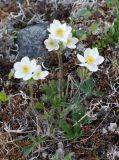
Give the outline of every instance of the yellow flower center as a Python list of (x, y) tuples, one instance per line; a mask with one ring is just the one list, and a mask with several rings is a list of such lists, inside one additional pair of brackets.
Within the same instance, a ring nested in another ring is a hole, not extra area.
[(64, 32), (64, 29), (60, 28), (59, 27), (56, 31), (56, 34), (59, 36), (63, 36)]
[(42, 74), (39, 72), (35, 72), (35, 76), (38, 77)]
[(22, 66), (22, 68), (23, 72), (28, 73), (29, 73), (30, 69), (29, 70), (29, 66), (26, 65)]
[(55, 46), (55, 43), (52, 41), (50, 41), (50, 46)]
[(92, 64), (94, 61), (95, 60), (93, 56), (91, 55), (89, 55), (85, 57), (86, 62), (90, 64)]

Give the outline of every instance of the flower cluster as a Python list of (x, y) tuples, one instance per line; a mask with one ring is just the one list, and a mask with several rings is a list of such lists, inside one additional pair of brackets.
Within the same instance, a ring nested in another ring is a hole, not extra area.
[(72, 49), (76, 48), (76, 44), (78, 41), (78, 39), (74, 37), (72, 37), (72, 32), (71, 34), (72, 29), (71, 27), (66, 25), (66, 23), (62, 24), (61, 25), (60, 21), (56, 20), (55, 19), (51, 25), (50, 23), (50, 28), (48, 29), (49, 33), (50, 31), (49, 38), (44, 41), (44, 45), (45, 44), (47, 49), (49, 50), (47, 51), (58, 50), (60, 48), (59, 44), (62, 43), (64, 48), (65, 47)]
[(38, 66), (35, 59), (31, 60), (26, 56), (27, 57), (22, 58), (20, 62), (16, 62), (14, 65), (14, 71), (15, 69), (14, 77), (18, 79), (22, 79), (21, 78), (25, 81), (29, 80), (29, 79), (33, 78), (34, 80), (45, 79), (45, 77), (50, 73), (47, 71), (42, 71), (41, 67), (39, 64)]
[[(78, 41), (78, 39), (72, 36), (72, 29), (71, 27), (66, 25), (66, 23), (62, 24), (60, 21), (56, 20), (55, 19), (51, 25), (50, 23), (50, 26), (48, 30), (50, 34), (49, 33), (49, 38), (44, 41), (44, 43), (48, 51), (56, 50), (60, 49), (60, 43), (65, 49), (66, 47), (72, 49), (76, 48), (76, 45)], [(100, 56), (97, 48), (92, 48), (94, 49), (87, 48), (84, 53), (84, 56), (77, 54), (77, 57), (80, 62), (81, 62), (80, 66), (84, 66), (88, 68), (90, 71), (94, 72), (98, 71), (98, 65), (99, 65), (104, 62), (104, 57)]]
[(84, 53), (84, 56), (83, 56), (79, 54), (77, 54), (77, 57), (80, 62), (81, 62), (80, 66), (84, 66), (88, 68), (90, 71), (94, 72), (98, 71), (98, 64), (99, 66), (102, 62), (103, 64), (104, 58), (105, 57), (100, 56), (97, 48), (92, 48), (94, 49), (87, 48)]

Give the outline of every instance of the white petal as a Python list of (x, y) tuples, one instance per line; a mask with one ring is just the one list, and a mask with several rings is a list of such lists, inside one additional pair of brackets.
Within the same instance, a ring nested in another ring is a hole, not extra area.
[(34, 58), (32, 61), (31, 59), (31, 65), (30, 66), (31, 70), (30, 68), (31, 72), (35, 72), (33, 71), (35, 70), (37, 65), (36, 64), (36, 60)]
[(104, 62), (104, 57), (100, 56), (95, 60), (94, 64), (99, 65)]
[(98, 71), (98, 66), (94, 64), (87, 64), (86, 66), (90, 71), (94, 72)]
[(67, 31), (67, 27), (65, 22), (64, 24), (61, 25), (61, 28)]
[(72, 40), (74, 44), (77, 44), (79, 40), (77, 38), (73, 37)]
[(54, 33), (55, 32), (55, 28), (54, 24), (50, 24), (50, 28), (46, 29), (51, 33)]
[(53, 20), (53, 23), (55, 27), (58, 27), (62, 25), (59, 20)]
[(42, 71), (42, 73), (44, 77), (48, 76), (49, 72), (47, 71)]
[(87, 63), (82, 63), (78, 65), (82, 66), (86, 66), (87, 68)]
[(34, 81), (35, 80), (39, 80), (39, 77), (34, 75), (33, 76)]
[(44, 41), (44, 43), (46, 47), (48, 43), (49, 42), (49, 38)]
[(85, 61), (85, 59), (82, 55), (78, 54), (77, 53), (77, 57), (80, 62), (84, 63)]
[(72, 38), (72, 33), (70, 33), (68, 37), (68, 38)]
[(72, 30), (72, 27), (71, 26), (67, 26), (66, 29), (67, 34), (70, 35)]
[(27, 74), (23, 76), (23, 80), (26, 81), (32, 78), (32, 74)]
[(91, 51), (91, 54), (96, 60), (99, 56), (99, 52), (97, 48), (93, 48)]
[(46, 75), (47, 77), (49, 73), (48, 71), (42, 71), (40, 77), (40, 79), (45, 79)]
[(74, 44), (70, 44), (66, 46), (71, 49), (75, 49), (76, 47), (76, 45)]
[(21, 70), (21, 62), (16, 62), (14, 65), (14, 69), (17, 70)]
[(42, 71), (41, 66), (42, 65), (37, 65), (36, 70), (37, 70), (41, 72)]
[(91, 50), (92, 49), (88, 48), (84, 51), (84, 57), (88, 56), (91, 52)]
[(45, 77), (50, 73), (47, 71), (43, 71), (39, 73), (41, 74), (38, 76), (37, 77), (34, 72), (33, 77), (34, 80), (45, 79)]
[(18, 71), (16, 71), (14, 75), (14, 77), (18, 79), (23, 77), (23, 73), (22, 73)]
[(50, 34), (49, 37), (55, 40), (62, 41), (63, 42), (67, 42), (68, 35), (66, 33), (62, 36), (54, 35), (55, 34)]
[(24, 64), (29, 63), (30, 62), (29, 57), (25, 56), (26, 57), (22, 58), (21, 63)]
[(62, 42), (66, 43), (67, 41), (68, 36), (66, 35), (63, 37), (59, 37), (59, 40)]
[(33, 76), (32, 76), (34, 80), (38, 80), (39, 78), (39, 76), (36, 76), (36, 72), (38, 71), (34, 72)]
[(48, 48), (47, 46), (47, 48), (49, 52), (54, 50), (54, 48), (49, 46)]
[(53, 33), (52, 31), (50, 35), (49, 33), (49, 38), (56, 40), (57, 40), (57, 35), (56, 37), (54, 30)]

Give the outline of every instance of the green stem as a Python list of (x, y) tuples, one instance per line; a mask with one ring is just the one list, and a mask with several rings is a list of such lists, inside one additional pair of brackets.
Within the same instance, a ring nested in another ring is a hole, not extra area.
[(59, 51), (58, 53), (59, 67), (59, 79), (60, 93), (60, 98), (62, 98), (63, 94), (63, 68), (62, 55)]
[(32, 109), (33, 105), (33, 88), (32, 84), (29, 84), (30, 96), (31, 100), (30, 98), (30, 106)]
[(34, 108), (33, 94), (33, 84), (29, 83), (28, 86), (29, 86), (30, 94), (30, 109), (34, 115), (35, 116), (37, 116), (36, 112)]

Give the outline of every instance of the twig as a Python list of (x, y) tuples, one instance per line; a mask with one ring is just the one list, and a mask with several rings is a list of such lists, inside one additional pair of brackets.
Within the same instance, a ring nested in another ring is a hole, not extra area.
[(91, 110), (84, 115), (80, 120), (73, 125), (74, 126), (78, 124), (80, 122), (87, 116), (95, 109), (95, 105)]
[(100, 127), (105, 120), (109, 114), (111, 110), (110, 108), (110, 110), (106, 115), (98, 126), (89, 137), (83, 140), (80, 141), (86, 141), (92, 137), (97, 130), (99, 127), (100, 129)]
[[(41, 135), (40, 134), (41, 127), (40, 129), (39, 125), (39, 121), (37, 116), (36, 118), (37, 130), (37, 136)], [(41, 149), (41, 145), (39, 143), (38, 147), (39, 151)]]

